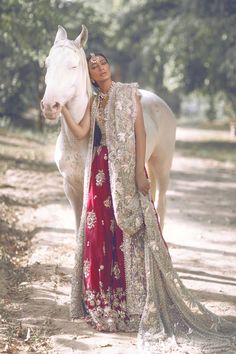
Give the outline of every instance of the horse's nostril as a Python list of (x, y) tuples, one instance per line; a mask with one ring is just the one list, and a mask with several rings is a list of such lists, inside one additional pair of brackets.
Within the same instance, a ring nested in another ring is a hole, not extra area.
[(53, 106), (52, 108), (57, 109), (61, 106), (60, 105), (57, 101)]

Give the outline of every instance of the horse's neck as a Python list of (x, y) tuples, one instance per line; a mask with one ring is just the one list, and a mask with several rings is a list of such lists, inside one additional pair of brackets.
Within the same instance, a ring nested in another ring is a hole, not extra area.
[(81, 73), (81, 76), (79, 81), (77, 85), (77, 90), (74, 97), (68, 102), (68, 106), (73, 118), (76, 123), (78, 123), (82, 120), (89, 100), (87, 87), (86, 82), (86, 75), (85, 75)]
[(82, 119), (84, 116), (88, 102), (89, 99), (87, 94), (86, 92), (82, 92), (77, 95), (68, 103), (68, 107), (72, 116), (74, 121), (77, 123), (79, 123)]

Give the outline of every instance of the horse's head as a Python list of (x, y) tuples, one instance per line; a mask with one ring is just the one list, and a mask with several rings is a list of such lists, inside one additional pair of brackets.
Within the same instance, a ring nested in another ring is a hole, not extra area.
[(62, 27), (58, 25), (58, 31), (56, 35), (54, 43), (45, 62), (47, 69), (45, 78), (46, 88), (41, 104), (42, 111), (45, 117), (52, 120), (56, 119), (61, 111), (62, 106), (78, 94), (78, 84), (83, 85), (83, 88), (89, 90), (88, 85), (90, 86), (86, 59), (83, 47), (88, 39), (88, 32), (86, 27), (82, 25), (82, 30), (78, 37), (73, 41), (67, 39), (67, 31)]

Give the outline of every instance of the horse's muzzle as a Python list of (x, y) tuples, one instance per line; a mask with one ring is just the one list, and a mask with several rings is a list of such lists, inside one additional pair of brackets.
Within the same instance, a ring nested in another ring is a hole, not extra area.
[(45, 104), (44, 100), (41, 100), (40, 105), (41, 110), (43, 114), (43, 115), (46, 119), (53, 120), (57, 119), (61, 111), (62, 106), (61, 105), (60, 103), (56, 102), (53, 105), (49, 104)]

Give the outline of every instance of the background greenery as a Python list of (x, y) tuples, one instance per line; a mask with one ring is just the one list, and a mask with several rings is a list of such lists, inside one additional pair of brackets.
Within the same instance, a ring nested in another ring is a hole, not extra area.
[(89, 30), (89, 40), (86, 52), (99, 50), (105, 53), (112, 63), (115, 78), (124, 82), (137, 81), (144, 88), (153, 90), (166, 100), (174, 111), (178, 114), (182, 100), (188, 95), (193, 93), (199, 95), (209, 102), (207, 115), (209, 119), (214, 119), (219, 102), (223, 102), (224, 108), (223, 114), (234, 117), (236, 106), (235, 96), (236, 92), (236, 0), (131, 0), (96, 0), (96, 2), (85, 0), (66, 1), (62, 0), (0, 0), (0, 43), (1, 53), (0, 114), (2, 122), (9, 118), (16, 124), (25, 125), (32, 121), (26, 117), (37, 113), (38, 127), (42, 129), (42, 121), (40, 117), (39, 102), (44, 90), (44, 60), (54, 40), (58, 24), (63, 24), (72, 40), (80, 33), (83, 22)]

